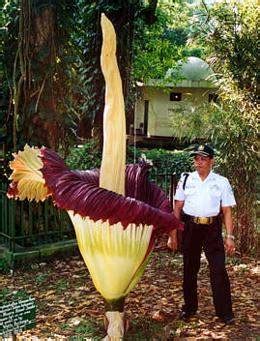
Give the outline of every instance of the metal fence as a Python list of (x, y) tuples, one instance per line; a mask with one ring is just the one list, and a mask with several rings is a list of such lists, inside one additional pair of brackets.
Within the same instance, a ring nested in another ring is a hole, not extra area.
[(24, 201), (12, 200), (8, 199), (6, 195), (7, 188), (7, 184), (3, 183), (0, 186), (0, 217), (1, 221), (0, 230), (0, 244), (8, 248), (12, 253), (26, 249), (31, 249), (37, 246), (75, 238), (74, 231), (70, 220), (66, 212), (55, 208), (50, 200), (40, 203)]
[(167, 195), (171, 203), (172, 205), (173, 203), (173, 199), (177, 183), (177, 178), (175, 173), (172, 173), (166, 168), (163, 170), (153, 168), (151, 171), (150, 175), (150, 179), (156, 183)]
[[(0, 244), (13, 253), (21, 251), (31, 250), (36, 247), (42, 246), (47, 244), (75, 239), (74, 229), (67, 213), (54, 207), (50, 199), (40, 203), (7, 199), (6, 195), (7, 187), (7, 183), (0, 183)], [(152, 181), (156, 182), (167, 194), (172, 203), (174, 190), (176, 182), (176, 178), (174, 174), (169, 174), (166, 168), (164, 171), (153, 169), (150, 175)]]

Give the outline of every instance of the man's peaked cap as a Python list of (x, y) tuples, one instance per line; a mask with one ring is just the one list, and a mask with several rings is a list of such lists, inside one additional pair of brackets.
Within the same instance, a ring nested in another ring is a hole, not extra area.
[(200, 145), (196, 145), (196, 146), (193, 151), (192, 151), (190, 155), (193, 156), (198, 155), (207, 156), (211, 158), (213, 158), (215, 153), (213, 148), (210, 146), (206, 144), (202, 144)]

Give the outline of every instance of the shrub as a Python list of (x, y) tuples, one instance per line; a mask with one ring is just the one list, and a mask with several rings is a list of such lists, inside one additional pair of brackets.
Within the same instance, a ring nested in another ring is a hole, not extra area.
[(95, 168), (99, 168), (101, 164), (101, 152), (100, 152), (96, 143), (95, 140), (89, 140), (88, 142), (83, 145), (77, 146), (72, 148), (69, 153), (66, 159), (66, 164), (72, 169), (87, 170)]
[[(171, 174), (175, 173), (177, 178), (179, 178), (181, 173), (187, 171), (192, 171), (192, 161), (187, 151), (170, 151), (162, 149), (150, 149), (152, 150), (145, 149), (135, 148), (131, 146), (127, 148), (127, 164), (138, 162), (138, 159), (145, 155), (146, 159), (151, 160), (153, 165), (152, 173), (164, 173)], [(66, 162), (70, 168), (75, 169), (87, 170), (88, 169), (99, 168), (101, 163), (101, 153), (98, 149), (94, 141), (90, 140), (84, 145), (72, 148), (66, 160)]]
[(153, 168), (158, 172), (175, 173), (177, 178), (179, 178), (182, 172), (192, 171), (192, 160), (189, 155), (189, 152), (185, 151), (169, 151), (161, 149), (153, 149), (142, 152), (146, 155), (146, 159), (152, 160), (153, 164)]

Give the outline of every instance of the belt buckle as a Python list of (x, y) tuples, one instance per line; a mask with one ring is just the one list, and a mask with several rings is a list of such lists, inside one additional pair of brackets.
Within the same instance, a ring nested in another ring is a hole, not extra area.
[(206, 217), (200, 217), (198, 218), (199, 224), (205, 225), (208, 224), (208, 218)]
[(196, 224), (207, 225), (211, 224), (213, 222), (213, 218), (211, 217), (196, 217), (195, 216), (194, 221)]

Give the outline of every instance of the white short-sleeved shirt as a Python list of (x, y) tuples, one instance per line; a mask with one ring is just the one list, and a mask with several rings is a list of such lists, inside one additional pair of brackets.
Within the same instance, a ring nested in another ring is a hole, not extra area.
[(186, 183), (184, 191), (183, 189), (184, 175), (182, 175), (177, 187), (175, 196), (175, 200), (184, 201), (183, 211), (187, 214), (192, 216), (199, 217), (209, 217), (218, 215), (221, 207), (234, 206), (236, 205), (236, 203), (232, 189), (228, 179), (222, 176), (211, 171), (207, 177), (203, 182), (201, 179), (197, 171), (196, 171), (189, 174)]

